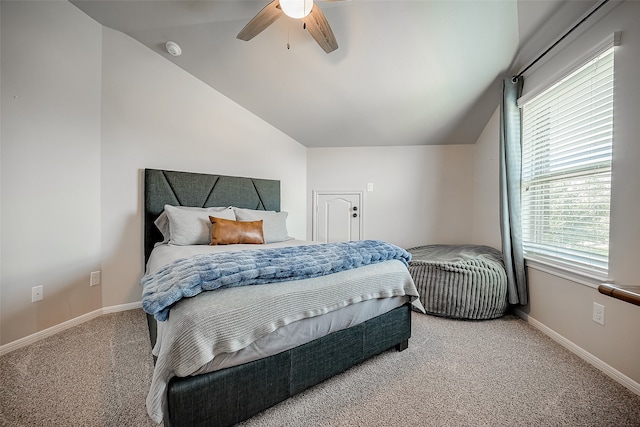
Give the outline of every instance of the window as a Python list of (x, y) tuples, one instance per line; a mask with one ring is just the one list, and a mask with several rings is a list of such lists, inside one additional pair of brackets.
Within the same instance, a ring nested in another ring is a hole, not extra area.
[(525, 256), (529, 259), (538, 259), (597, 277), (606, 276), (608, 270), (610, 197), (613, 120), (613, 49), (612, 47), (522, 106), (523, 129), (522, 180), (522, 228)]

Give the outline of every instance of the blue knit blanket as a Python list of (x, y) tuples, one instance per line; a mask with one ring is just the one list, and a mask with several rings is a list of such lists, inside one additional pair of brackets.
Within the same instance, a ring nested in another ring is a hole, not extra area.
[(233, 287), (306, 279), (330, 274), (392, 259), (401, 260), (406, 266), (411, 259), (411, 254), (401, 248), (386, 242), (375, 240), (356, 241), (228, 252), (196, 255), (192, 257), (180, 259), (163, 267), (154, 273), (146, 275), (140, 280), (143, 287), (142, 305), (144, 310), (161, 322), (168, 318), (171, 306), (183, 298), (195, 296), (204, 291)]

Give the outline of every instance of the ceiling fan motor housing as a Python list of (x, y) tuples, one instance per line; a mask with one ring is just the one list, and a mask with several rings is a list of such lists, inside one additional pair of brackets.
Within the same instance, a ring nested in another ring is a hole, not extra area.
[(282, 10), (286, 15), (296, 19), (300, 19), (306, 17), (310, 13), (313, 6), (313, 0), (280, 0), (280, 6)]

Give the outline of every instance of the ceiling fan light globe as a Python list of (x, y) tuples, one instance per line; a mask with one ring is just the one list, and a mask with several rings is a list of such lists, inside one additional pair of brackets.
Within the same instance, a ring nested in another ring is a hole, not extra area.
[(306, 17), (310, 12), (313, 6), (313, 0), (280, 0), (280, 6), (283, 12), (288, 16), (292, 18), (299, 19)]

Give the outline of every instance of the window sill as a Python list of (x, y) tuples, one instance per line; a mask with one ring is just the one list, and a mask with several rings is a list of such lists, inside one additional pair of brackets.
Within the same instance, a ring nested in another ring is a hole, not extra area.
[(535, 258), (526, 258), (526, 267), (545, 272), (564, 279), (596, 289), (602, 294), (636, 305), (640, 306), (640, 285), (628, 286), (609, 283), (602, 283), (607, 281), (607, 278), (586, 274), (562, 267), (549, 262)]
[(606, 277), (601, 276), (594, 274), (587, 274), (583, 271), (577, 271), (567, 267), (558, 265), (539, 258), (527, 257), (526, 260), (526, 267), (545, 272), (564, 279), (596, 289), (597, 289), (600, 284), (607, 281)]
[(640, 306), (640, 286), (622, 286), (616, 285), (609, 283), (604, 283), (598, 286), (598, 291), (603, 294), (608, 296), (628, 302), (632, 304)]

